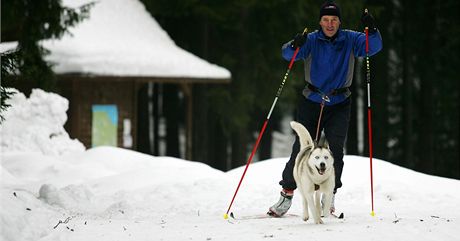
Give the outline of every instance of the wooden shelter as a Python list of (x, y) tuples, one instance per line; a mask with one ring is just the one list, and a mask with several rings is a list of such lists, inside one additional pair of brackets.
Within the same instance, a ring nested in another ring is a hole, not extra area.
[[(42, 44), (52, 52), (46, 59), (55, 63), (54, 70), (58, 76), (58, 84), (64, 96), (70, 100), (69, 113), (69, 119), (66, 127), (72, 137), (77, 138), (87, 147), (92, 147), (93, 105), (112, 105), (117, 107), (117, 146), (136, 149), (137, 145), (136, 141), (138, 135), (148, 135), (148, 133), (139, 133), (137, 126), (139, 122), (139, 90), (147, 83), (155, 83), (174, 84), (178, 85), (184, 95), (186, 106), (186, 154), (184, 158), (191, 159), (192, 108), (192, 86), (196, 84), (225, 84), (230, 82), (231, 76), (229, 71), (199, 58), (176, 46), (167, 33), (163, 30), (140, 2), (136, 0), (102, 0), (97, 2), (91, 11), (90, 18), (71, 30), (72, 35), (67, 35), (56, 41), (46, 41)], [(64, 5), (74, 7), (86, 1), (79, 1), (65, 0)], [(126, 140), (127, 135), (132, 137), (131, 146)]]
[[(91, 147), (92, 121), (92, 113), (91, 109), (94, 104), (105, 104), (116, 105), (118, 108), (118, 129), (117, 134), (118, 146), (128, 148), (137, 149), (137, 136), (149, 133), (138, 133), (137, 123), (139, 122), (138, 112), (139, 100), (138, 94), (142, 86), (150, 82), (154, 83), (173, 84), (177, 84), (185, 95), (186, 109), (186, 158), (190, 160), (192, 147), (191, 135), (192, 137), (193, 106), (192, 102), (193, 96), (192, 86), (195, 84), (210, 83), (220, 84), (224, 83), (228, 83), (228, 80), (204, 79), (182, 78), (128, 77), (98, 76), (89, 76), (74, 74), (62, 74), (58, 76), (59, 80), (59, 86), (62, 92), (62, 95), (68, 99), (70, 104), (68, 113), (69, 119), (66, 125), (66, 128), (71, 136), (78, 139), (87, 147)], [(133, 141), (132, 147), (123, 145), (124, 131), (123, 120), (128, 120), (133, 124), (130, 131)]]

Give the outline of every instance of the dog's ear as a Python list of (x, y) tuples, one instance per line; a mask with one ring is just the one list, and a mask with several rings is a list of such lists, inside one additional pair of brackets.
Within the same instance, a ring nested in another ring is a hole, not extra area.
[(323, 148), (330, 149), (329, 144), (326, 138), (324, 138)]
[(318, 145), (318, 146), (323, 148), (330, 149), (329, 146), (327, 139), (323, 136), (324, 137), (321, 137), (319, 142)]
[(310, 146), (314, 146), (314, 144), (310, 134), (306, 128), (301, 124), (297, 122), (293, 121), (291, 121), (290, 124), (292, 128), (297, 134), (299, 136), (300, 144), (300, 145), (302, 149)]

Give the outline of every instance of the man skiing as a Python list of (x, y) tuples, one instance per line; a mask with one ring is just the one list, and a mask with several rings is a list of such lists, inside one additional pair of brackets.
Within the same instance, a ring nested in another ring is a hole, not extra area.
[[(324, 106), (320, 123), (319, 133), (324, 132), (334, 158), (335, 178), (334, 196), (337, 191), (342, 185), (341, 178), (343, 167), (344, 145), (348, 130), (350, 117), (351, 105), (350, 97), (351, 93), (349, 89), (352, 83), (355, 57), (366, 57), (366, 37), (364, 33), (350, 30), (341, 29), (341, 16), (339, 6), (331, 1), (323, 3), (320, 9), (320, 30), (307, 34), (297, 34), (295, 38), (282, 46), (282, 57), (289, 61), (297, 48), (300, 48), (295, 60), (304, 60), (306, 86), (302, 92), (303, 96), (297, 106), (296, 121), (304, 125), (313, 137), (317, 135), (317, 128), (322, 102)], [(293, 177), (293, 171), (295, 160), (300, 148), (299, 139), (296, 135), (291, 155), (283, 171), (280, 183), (282, 189), (280, 198), (269, 210), (268, 214), (277, 217), (281, 217), (287, 212), (291, 205), (294, 191), (297, 187)], [(362, 23), (368, 28), (369, 36), (369, 57), (382, 50), (382, 38), (375, 25), (375, 21), (371, 14), (365, 12), (361, 18)], [(332, 197), (331, 213), (335, 212), (334, 197)]]

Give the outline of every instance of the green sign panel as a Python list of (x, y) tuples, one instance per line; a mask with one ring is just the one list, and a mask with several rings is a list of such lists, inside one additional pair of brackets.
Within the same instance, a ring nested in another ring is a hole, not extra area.
[(101, 146), (117, 146), (117, 133), (118, 113), (116, 105), (92, 105), (92, 147)]

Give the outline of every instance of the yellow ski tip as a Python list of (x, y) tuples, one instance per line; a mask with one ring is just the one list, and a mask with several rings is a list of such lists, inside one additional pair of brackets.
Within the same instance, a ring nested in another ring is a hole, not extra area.
[(226, 214), (228, 213), (224, 214), (224, 219), (228, 219), (228, 214)]
[(375, 214), (373, 210), (371, 213), (371, 217), (372, 215), (374, 218)]

